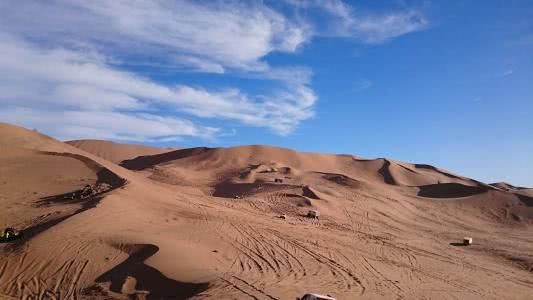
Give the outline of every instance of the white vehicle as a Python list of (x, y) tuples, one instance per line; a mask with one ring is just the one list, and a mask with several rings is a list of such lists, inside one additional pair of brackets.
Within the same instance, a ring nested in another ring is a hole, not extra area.
[(335, 298), (328, 296), (318, 294), (310, 293), (309, 294), (305, 294), (303, 297), (299, 298), (296, 299), (298, 300), (336, 300)]

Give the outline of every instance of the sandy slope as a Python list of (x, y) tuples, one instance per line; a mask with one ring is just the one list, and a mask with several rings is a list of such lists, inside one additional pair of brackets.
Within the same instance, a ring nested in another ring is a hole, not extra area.
[(133, 144), (123, 144), (114, 142), (99, 140), (75, 140), (71, 141), (67, 141), (66, 143), (92, 154), (103, 158), (111, 162), (117, 163), (117, 164), (125, 160), (133, 159), (140, 156), (160, 154), (174, 149), (159, 148)]
[[(134, 296), (152, 299), (292, 299), (308, 291), (332, 294), (339, 299), (527, 299), (533, 294), (533, 239), (531, 228), (533, 201), (527, 190), (518, 190), (486, 185), (427, 165), (414, 165), (385, 159), (363, 160), (352, 156), (299, 153), (292, 150), (261, 146), (186, 149), (129, 159), (119, 165), (92, 154), (27, 130), (0, 124), (0, 145), (3, 151), (0, 157), (0, 221), (26, 228), (25, 238), (14, 243), (0, 245), (0, 294), (14, 298), (45, 295), (50, 298), (128, 299)], [(59, 197), (44, 198), (75, 190), (86, 183), (93, 184), (104, 181), (116, 188), (91, 198), (70, 202), (60, 201)], [(454, 245), (466, 234), (474, 237), (474, 245), (466, 248)], [(308, 209), (318, 209), (322, 214), (320, 221), (304, 218)], [(125, 150), (114, 157), (132, 157)], [(100, 154), (108, 151), (103, 145)], [(277, 218), (286, 213), (287, 219)]]

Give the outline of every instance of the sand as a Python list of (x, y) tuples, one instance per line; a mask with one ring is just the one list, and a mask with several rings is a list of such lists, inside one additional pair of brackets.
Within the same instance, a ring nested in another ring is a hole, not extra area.
[[(489, 185), (427, 165), (410, 164), (389, 159), (366, 160), (350, 155), (327, 155), (266, 146), (248, 146), (229, 148), (158, 149), (98, 141), (79, 141), (64, 143), (30, 130), (0, 123), (0, 227), (14, 226), (23, 230), (23, 239), (0, 245), (0, 299), (293, 299), (308, 292), (332, 295), (338, 299), (530, 299), (533, 294), (533, 196), (531, 190), (502, 183)], [(104, 188), (87, 197), (68, 197), (87, 185)], [(319, 220), (304, 217), (310, 209), (320, 211)], [(460, 245), (464, 236), (473, 236), (473, 245), (466, 247)]]
[(119, 164), (123, 161), (136, 158), (142, 156), (146, 156), (164, 153), (177, 149), (152, 147), (135, 144), (123, 144), (109, 141), (99, 140), (74, 140), (70, 141), (66, 141), (66, 143), (80, 149), (105, 159), (111, 162)]

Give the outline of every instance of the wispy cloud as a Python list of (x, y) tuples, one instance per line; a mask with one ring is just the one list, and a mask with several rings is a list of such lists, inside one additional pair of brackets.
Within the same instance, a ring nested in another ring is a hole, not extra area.
[(355, 36), (369, 43), (380, 43), (405, 34), (422, 30), (427, 27), (428, 23), (424, 16), (419, 11), (413, 10), (399, 12), (376, 16), (369, 15), (358, 17), (352, 19), (348, 19), (345, 24), (345, 30), (346, 34)]
[(361, 79), (356, 81), (355, 84), (356, 89), (360, 90), (364, 90), (370, 88), (373, 84), (373, 82), (365, 79)]
[(378, 13), (364, 12), (353, 7), (340, 0), (284, 0), (287, 2), (299, 8), (311, 8), (320, 9), (333, 16), (330, 21), (331, 25), (325, 30), (317, 30), (316, 34), (356, 38), (366, 43), (373, 44), (384, 42), (396, 37), (425, 29), (429, 26), (429, 22), (422, 11), (414, 8), (401, 9), (387, 13)]
[(502, 77), (506, 77), (512, 75), (514, 71), (511, 69), (509, 69), (505, 71), (501, 74)]
[(26, 108), (21, 107), (2, 107), (0, 111), (0, 119), (7, 122), (31, 128), (37, 128), (63, 140), (82, 138), (89, 138), (143, 142), (148, 141), (164, 141), (179, 140), (183, 137), (199, 137), (212, 140), (221, 130), (217, 128), (198, 126), (189, 121), (173, 118), (163, 117), (151, 114), (141, 113), (129, 114), (117, 112), (102, 111), (63, 110)]
[(498, 70), (500, 71), (495, 71), (491, 74), (488, 75), (490, 79), (491, 78), (502, 78), (512, 76), (514, 73), (515, 72), (514, 69), (508, 68), (510, 69)]
[(221, 64), (207, 60), (192, 56), (178, 55), (175, 59), (175, 63), (182, 66), (186, 69), (197, 72), (214, 73), (221, 74), (225, 73), (225, 69)]
[(523, 35), (520, 37), (514, 40), (507, 42), (508, 45), (524, 47), (532, 46), (533, 44), (533, 33), (530, 32), (530, 33)]

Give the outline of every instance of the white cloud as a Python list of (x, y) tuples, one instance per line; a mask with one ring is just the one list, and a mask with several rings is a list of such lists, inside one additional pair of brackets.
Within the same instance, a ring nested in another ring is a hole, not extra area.
[(340, 0), (284, 0), (288, 3), (299, 8), (311, 8), (315, 7), (323, 10), (338, 17), (343, 18), (351, 18), (351, 7)]
[(194, 56), (178, 55), (175, 59), (176, 64), (184, 66), (185, 68), (189, 68), (192, 71), (210, 73), (215, 73), (220, 74), (225, 73), (224, 67), (220, 64), (212, 62), (208, 60), (195, 57)]
[[(127, 114), (107, 111), (53, 110), (39, 110), (31, 108), (13, 107), (2, 107), (0, 111), (0, 119), (10, 123), (31, 128), (36, 128), (64, 140), (83, 138), (89, 138), (115, 140), (136, 141), (140, 142), (147, 141), (164, 141), (175, 140), (185, 136), (212, 139), (220, 130), (216, 128), (195, 126), (191, 121), (162, 117), (150, 114)], [(112, 123), (112, 129), (109, 128)]]
[(85, 1), (81, 0), (57, 0), (53, 1), (23, 1), (0, 4), (1, 15), (0, 24), (12, 33), (29, 38), (52, 40), (55, 44), (70, 45), (88, 41), (103, 51), (110, 49), (142, 54), (149, 48), (151, 54), (156, 52), (162, 55), (180, 54), (180, 63), (190, 63), (192, 67), (205, 67), (201, 70), (220, 72), (220, 66), (227, 66), (235, 68), (254, 69), (263, 57), (273, 51), (293, 52), (309, 38), (306, 25), (290, 21), (281, 14), (261, 4), (213, 3), (201, 3), (192, 1), (163, 1), (142, 0), (136, 1), (116, 0), (112, 1), (102, 0)]
[[(285, 91), (281, 91), (271, 96), (259, 96), (254, 99), (251, 98), (237, 89), (229, 89), (218, 92), (212, 92), (205, 90), (185, 86), (179, 87), (175, 90), (176, 95), (174, 102), (179, 103), (183, 111), (196, 116), (207, 118), (217, 118), (238, 120), (242, 123), (255, 126), (268, 127), (282, 135), (287, 135), (302, 121), (310, 118), (314, 115), (313, 106), (317, 98), (312, 90), (304, 86), (296, 85)], [(198, 103), (202, 103), (202, 105), (195, 105)]]
[(378, 43), (409, 33), (421, 30), (427, 27), (428, 23), (424, 16), (419, 12), (415, 10), (409, 10), (407, 11), (398, 12), (377, 16), (363, 16), (348, 20), (345, 26), (346, 33), (360, 38), (369, 43)]
[[(138, 112), (147, 111), (153, 114), (182, 112), (202, 118), (215, 118), (238, 121), (249, 125), (269, 128), (278, 134), (285, 135), (291, 132), (300, 122), (313, 116), (313, 106), (317, 98), (311, 89), (304, 84), (309, 79), (305, 74), (286, 81), (287, 87), (269, 95), (249, 96), (234, 87), (215, 91), (182, 85), (178, 86), (163, 85), (132, 73), (118, 70), (113, 68), (91, 55), (85, 56), (83, 52), (63, 49), (43, 49), (11, 37), (0, 34), (0, 67), (3, 71), (0, 75), (0, 85), (4, 92), (0, 94), (0, 102), (13, 107), (43, 108), (43, 113), (55, 116), (61, 111), (76, 111), (82, 119), (85, 111), (87, 118), (95, 119), (95, 113), (114, 112), (120, 111), (121, 115), (103, 115), (114, 116), (114, 120), (122, 120), (117, 117), (134, 116), (138, 122), (145, 121), (147, 115), (140, 120)], [(98, 129), (98, 135), (131, 138), (115, 127), (115, 123), (110, 120), (105, 127)], [(204, 137), (217, 133), (216, 129), (208, 131), (198, 126), (198, 130), (182, 132), (183, 126), (176, 126), (175, 136), (187, 135)], [(299, 69), (286, 74), (278, 70), (272, 73), (274, 78), (283, 78), (292, 74), (299, 74)], [(155, 138), (165, 136), (170, 133), (164, 130), (159, 133), (150, 130), (150, 135), (141, 135), (148, 138)], [(59, 118), (50, 118), (56, 122), (56, 126), (75, 126)], [(163, 124), (170, 124), (171, 119), (167, 118), (156, 121)], [(102, 130), (108, 130), (107, 135), (102, 134)], [(90, 133), (87, 128), (80, 132)], [(21, 117), (28, 116), (22, 113)]]
[(329, 22), (331, 23), (326, 30), (317, 29), (316, 34), (323, 35), (347, 37), (353, 37), (369, 44), (380, 43), (405, 34), (426, 29), (429, 23), (423, 13), (416, 9), (402, 9), (383, 14), (379, 14), (363, 12), (351, 6), (340, 0), (284, 0), (287, 2), (299, 8), (317, 8), (333, 16)]

